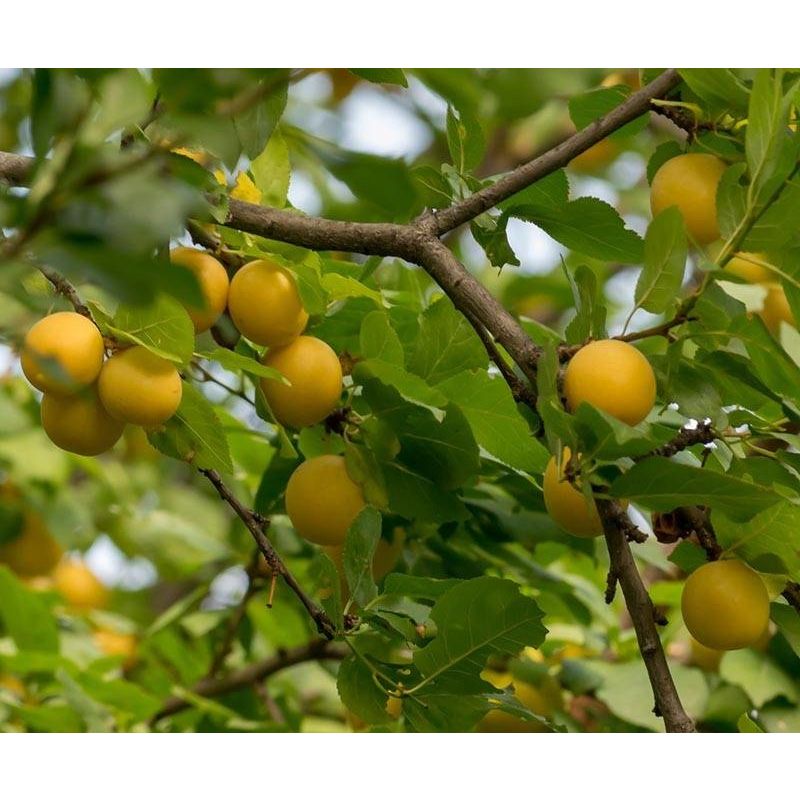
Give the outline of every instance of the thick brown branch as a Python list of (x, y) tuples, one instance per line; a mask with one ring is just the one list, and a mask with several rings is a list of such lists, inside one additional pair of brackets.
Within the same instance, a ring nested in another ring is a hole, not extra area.
[(609, 502), (600, 500), (597, 505), (602, 519), (613, 572), (622, 590), (628, 611), (633, 621), (638, 643), (652, 685), (655, 702), (655, 712), (663, 718), (667, 732), (692, 732), (696, 728), (684, 710), (671, 675), (655, 622), (656, 616), (653, 604), (639, 574), (629, 545), (622, 530), (615, 524), (615, 516)]
[(662, 97), (679, 84), (681, 79), (676, 69), (668, 69), (653, 81), (634, 93), (615, 109), (539, 157), (506, 174), (496, 182), (463, 200), (437, 213), (437, 233), (441, 235), (471, 220), (551, 173), (567, 165), (572, 159), (612, 133), (651, 109), (653, 99)]
[[(276, 655), (265, 660), (242, 668), (220, 678), (208, 677), (197, 683), (192, 689), (192, 693), (205, 697), (214, 697), (255, 684), (284, 669), (304, 662), (322, 660), (340, 660), (346, 657), (348, 651), (346, 647), (321, 639), (299, 647), (281, 651)], [(170, 698), (151, 721), (155, 722), (190, 707), (190, 703), (180, 698)]]
[(318, 632), (330, 640), (334, 637), (336, 628), (333, 622), (324, 610), (311, 600), (285, 565), (264, 532), (267, 522), (263, 517), (242, 504), (229, 489), (215, 470), (201, 469), (200, 471), (214, 486), (222, 499), (230, 506), (245, 525), (273, 572), (281, 576), (285, 582), (299, 599), (317, 625)]

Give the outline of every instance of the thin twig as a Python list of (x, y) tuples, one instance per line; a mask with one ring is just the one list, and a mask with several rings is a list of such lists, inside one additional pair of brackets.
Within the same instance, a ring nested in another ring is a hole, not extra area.
[(216, 470), (200, 469), (199, 471), (210, 481), (224, 501), (230, 506), (245, 525), (273, 572), (280, 575), (301, 602), (316, 624), (319, 633), (328, 639), (335, 638), (336, 626), (325, 611), (311, 600), (285, 565), (265, 534), (265, 529), (268, 523), (266, 519), (242, 504), (225, 484)]
[[(295, 648), (280, 651), (274, 656), (260, 662), (246, 666), (219, 678), (205, 678), (197, 683), (192, 689), (192, 693), (204, 697), (216, 697), (255, 684), (286, 668), (309, 661), (328, 660), (340, 660), (346, 657), (349, 651), (346, 647), (323, 639), (319, 639)], [(191, 707), (188, 701), (175, 697), (168, 700), (152, 719), (152, 723)]]

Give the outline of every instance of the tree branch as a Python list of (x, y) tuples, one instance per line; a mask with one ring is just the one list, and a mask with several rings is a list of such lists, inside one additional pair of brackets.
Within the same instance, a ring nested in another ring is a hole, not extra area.
[[(213, 697), (228, 693), (257, 683), (284, 669), (304, 662), (320, 660), (340, 660), (346, 657), (349, 651), (346, 647), (320, 639), (298, 647), (278, 652), (275, 656), (232, 672), (220, 678), (208, 677), (198, 682), (192, 689), (192, 693), (205, 697)], [(179, 698), (170, 698), (151, 720), (151, 724), (190, 707), (190, 702)]]
[(210, 481), (224, 501), (230, 506), (245, 525), (268, 564), (275, 574), (279, 574), (301, 602), (316, 624), (319, 633), (328, 639), (335, 638), (336, 627), (326, 612), (311, 600), (285, 565), (264, 532), (267, 522), (262, 516), (243, 505), (227, 487), (216, 470), (200, 469), (199, 471)]
[(656, 626), (656, 611), (636, 567), (630, 547), (622, 531), (615, 523), (614, 513), (608, 501), (598, 500), (597, 505), (602, 520), (611, 563), (611, 569), (622, 590), (628, 611), (633, 622), (639, 647), (652, 686), (655, 704), (654, 713), (663, 717), (667, 732), (693, 732), (695, 728), (692, 721), (684, 711), (672, 678)]
[(615, 109), (537, 158), (508, 173), (493, 184), (436, 214), (437, 233), (441, 235), (471, 220), (549, 174), (567, 165), (572, 159), (612, 133), (651, 109), (653, 99), (661, 98), (678, 85), (681, 79), (676, 69), (669, 69), (662, 73), (653, 81), (631, 95)]

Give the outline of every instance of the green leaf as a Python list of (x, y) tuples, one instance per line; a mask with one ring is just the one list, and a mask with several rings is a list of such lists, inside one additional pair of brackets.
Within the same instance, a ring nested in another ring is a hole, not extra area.
[(521, 594), (518, 585), (510, 581), (492, 577), (481, 577), (463, 581), (445, 593), (436, 601), (430, 617), (437, 627), (437, 634), (432, 642), (414, 653), (414, 663), (430, 690), (437, 693), (476, 694), (487, 690), (487, 684), (480, 676), (490, 655), (517, 655), (527, 646), (537, 646), (543, 641), (547, 631), (541, 623), (542, 613), (534, 600)]
[(299, 293), (305, 309), (311, 315), (321, 314), (325, 312), (328, 302), (328, 294), (322, 283), (321, 262), (317, 253), (311, 253), (303, 261), (286, 264), (293, 274), (296, 280)]
[(503, 211), (508, 211), (516, 206), (533, 206), (556, 209), (563, 207), (569, 202), (569, 184), (566, 172), (561, 169), (553, 172), (513, 195), (499, 204), (498, 208)]
[(652, 313), (662, 313), (674, 303), (683, 280), (688, 247), (684, 226), (683, 218), (678, 208), (673, 206), (664, 210), (651, 221), (645, 237), (644, 252), (644, 265), (636, 285), (635, 296), (636, 307), (641, 307)]
[(766, 487), (726, 475), (672, 461), (663, 457), (652, 457), (638, 463), (614, 482), (611, 488), (611, 495), (641, 503), (654, 511), (669, 511), (679, 506), (692, 505), (707, 505), (738, 521), (745, 521), (779, 501), (779, 496)]
[(713, 523), (718, 540), (727, 554), (736, 554), (763, 572), (786, 574), (800, 577), (800, 508), (787, 500), (774, 504), (745, 522), (728, 520), (724, 515), (713, 514)]
[(78, 713), (71, 707), (67, 705), (48, 704), (40, 706), (20, 706), (15, 709), (15, 713), (34, 731), (49, 733), (68, 733), (83, 732), (85, 728), (82, 720)]
[(519, 266), (520, 262), (508, 241), (507, 228), (508, 217), (504, 214), (497, 216), (486, 214), (470, 223), (470, 230), (475, 240), (483, 249), (490, 264), (501, 269), (506, 265)]
[(784, 181), (795, 166), (797, 149), (788, 131), (788, 120), (792, 97), (791, 91), (784, 97), (782, 87), (782, 70), (774, 77), (769, 69), (760, 69), (756, 73), (751, 92), (745, 141), (745, 150), (752, 188), (755, 195), (771, 193), (776, 184)]
[[(257, 103), (251, 108), (236, 116), (234, 120), (235, 127), (242, 149), (249, 158), (255, 159), (262, 153), (285, 109), (288, 96), (289, 70), (272, 70), (274, 74), (263, 79), (274, 87)], [(281, 79), (280, 73), (285, 74), (285, 79)]]
[(781, 696), (794, 703), (798, 700), (798, 690), (791, 678), (764, 654), (750, 649), (743, 649), (726, 653), (720, 665), (720, 674), (723, 679), (742, 688), (758, 708), (775, 698)]
[(278, 208), (282, 208), (286, 205), (291, 173), (291, 166), (288, 148), (279, 130), (277, 128), (272, 134), (263, 151), (252, 161), (250, 166), (256, 187), (262, 192), (262, 204)]
[[(660, 732), (664, 730), (664, 723), (652, 713), (653, 693), (643, 661), (638, 660), (630, 662), (614, 664), (594, 661), (589, 664), (591, 670), (603, 676), (603, 685), (597, 692), (597, 697), (607, 704), (612, 712), (618, 717), (643, 728)], [(676, 685), (683, 707), (690, 716), (697, 718), (701, 717), (708, 699), (708, 687), (701, 671), (672, 663), (668, 666)]]
[(370, 82), (396, 85), (404, 87), (407, 87), (407, 81), (403, 69), (395, 68), (350, 68), (350, 72)]
[[(622, 85), (618, 85), (610, 87), (602, 87), (571, 98), (568, 103), (570, 115), (575, 126), (579, 130), (583, 129), (621, 104), (630, 93), (629, 87)], [(617, 138), (628, 136), (641, 130), (647, 125), (647, 115), (642, 115), (611, 135)]]
[(380, 292), (366, 286), (354, 277), (329, 272), (321, 277), (321, 285), (333, 301), (351, 297), (366, 297), (374, 301), (377, 305), (382, 306), (384, 302)]
[(360, 341), (360, 355), (366, 359), (376, 359), (388, 364), (403, 366), (405, 359), (404, 351), (399, 337), (391, 325), (389, 315), (383, 311), (373, 311), (366, 315), (362, 322), (359, 335)]
[(406, 401), (428, 407), (437, 407), (444, 406), (447, 402), (446, 398), (440, 391), (429, 386), (422, 378), (407, 371), (401, 366), (371, 358), (357, 363), (352, 374), (355, 382), (362, 385), (376, 379), (385, 386), (394, 388)]
[(397, 514), (408, 519), (437, 523), (442, 523), (463, 520), (469, 518), (469, 513), (463, 503), (454, 493), (440, 489), (433, 481), (415, 472), (404, 465), (393, 461), (385, 461), (381, 463), (389, 499), (389, 508)]
[(733, 110), (742, 113), (747, 112), (748, 104), (748, 91), (730, 69), (696, 69), (681, 69), (680, 72), (683, 79), (692, 91), (701, 99), (710, 104), (713, 109)]
[(363, 662), (352, 655), (341, 663), (337, 678), (337, 687), (339, 695), (344, 705), (354, 714), (365, 722), (372, 725), (385, 724), (391, 721), (391, 717), (387, 714), (385, 707), (388, 695), (375, 684), (370, 671)]
[(416, 347), (408, 361), (409, 370), (424, 378), (428, 383), (433, 385), (467, 369), (486, 369), (488, 365), (488, 357), (484, 347), (474, 330), (461, 313), (457, 311), (449, 299), (442, 298), (432, 304), (424, 313), (422, 318)]
[(250, 375), (277, 380), (288, 385), (288, 380), (276, 369), (263, 365), (254, 359), (225, 348), (219, 347), (212, 350), (199, 352), (198, 355), (205, 359), (217, 362), (225, 369), (231, 372), (244, 372)]
[(612, 461), (624, 457), (633, 457), (645, 454), (670, 440), (676, 431), (665, 427), (657, 429), (646, 423), (630, 426), (618, 420), (611, 415), (587, 403), (582, 403), (574, 413), (575, 428), (580, 438), (582, 455), (586, 458)]
[(387, 576), (384, 586), (384, 590), (387, 595), (399, 595), (422, 599), (435, 600), (445, 593), (459, 585), (460, 581), (456, 579), (442, 579), (396, 573)]
[(344, 546), (343, 563), (345, 574), (352, 599), (362, 608), (376, 598), (378, 593), (372, 574), (372, 563), (376, 548), (381, 536), (381, 514), (375, 509), (367, 505), (355, 518), (348, 531)]
[(591, 269), (584, 265), (579, 265), (573, 276), (569, 270), (565, 270), (572, 290), (577, 314), (569, 323), (565, 332), (568, 343), (574, 344), (583, 342), (588, 338), (604, 338), (606, 333), (606, 322), (607, 310), (602, 298), (601, 291), (596, 275)]
[(36, 651), (57, 653), (59, 648), (58, 633), (55, 618), (45, 601), (39, 594), (25, 586), (7, 567), (0, 565), (0, 613), (5, 629), (20, 651)]
[(487, 452), (510, 467), (532, 473), (542, 472), (549, 457), (547, 450), (535, 437), (528, 424), (520, 413), (508, 386), (500, 377), (493, 378), (484, 370), (463, 371), (440, 383), (437, 388), (463, 412), (469, 423), (477, 443)]
[(537, 225), (557, 241), (574, 251), (599, 259), (620, 262), (625, 264), (642, 262), (643, 256), (643, 241), (635, 232), (625, 227), (625, 223), (613, 207), (601, 200), (591, 197), (581, 197), (557, 209), (525, 205), (515, 206), (508, 211), (510, 215)]
[(119, 306), (111, 322), (105, 326), (110, 336), (142, 346), (162, 358), (184, 365), (191, 361), (194, 345), (194, 327), (184, 307), (174, 298), (161, 294), (152, 303), (145, 306)]
[(271, 459), (266, 469), (262, 475), (256, 495), (254, 507), (260, 513), (267, 514), (273, 511), (284, 493), (287, 481), (299, 464), (299, 458), (282, 458), (277, 452)]
[(181, 403), (176, 413), (165, 425), (163, 430), (148, 433), (148, 437), (153, 446), (170, 457), (185, 461), (200, 469), (212, 469), (229, 474), (233, 469), (228, 445), (223, 428), (210, 402), (192, 385), (184, 382)]
[(795, 609), (782, 603), (772, 603), (770, 615), (772, 619), (778, 627), (779, 631), (785, 638), (796, 655), (800, 658), (800, 616)]
[(459, 173), (463, 174), (472, 170), (478, 166), (483, 157), (486, 145), (485, 138), (479, 120), (467, 110), (458, 111), (452, 106), (448, 106), (446, 120), (446, 129), (448, 146), (453, 164)]

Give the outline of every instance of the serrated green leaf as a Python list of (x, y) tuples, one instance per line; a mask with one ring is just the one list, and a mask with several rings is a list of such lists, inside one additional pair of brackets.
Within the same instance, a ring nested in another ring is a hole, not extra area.
[(669, 511), (679, 506), (692, 505), (706, 505), (718, 510), (737, 521), (745, 521), (779, 501), (780, 497), (767, 487), (705, 469), (693, 467), (661, 457), (652, 457), (638, 463), (612, 483), (611, 494), (615, 497), (624, 498), (634, 502), (640, 502), (652, 510)]
[(674, 302), (683, 280), (688, 247), (684, 226), (683, 217), (678, 208), (673, 206), (664, 210), (651, 221), (645, 237), (644, 252), (644, 265), (636, 285), (635, 296), (636, 307), (641, 307), (652, 313), (662, 313)]
[(521, 594), (518, 585), (510, 581), (492, 577), (481, 577), (463, 581), (442, 595), (435, 603), (430, 618), (436, 624), (437, 632), (434, 641), (414, 653), (414, 663), (430, 691), (457, 694), (477, 694), (486, 690), (487, 684), (480, 676), (490, 655), (517, 655), (527, 646), (539, 646), (547, 632), (541, 622), (542, 613), (535, 601)]
[(256, 187), (262, 192), (262, 204), (282, 209), (286, 204), (290, 181), (291, 167), (288, 148), (284, 139), (279, 130), (275, 128), (264, 149), (251, 163), (250, 167)]
[(348, 531), (345, 541), (343, 555), (343, 567), (352, 598), (359, 606), (364, 607), (377, 597), (377, 590), (372, 573), (372, 563), (376, 548), (381, 536), (381, 514), (375, 509), (367, 505), (355, 518)]
[(184, 382), (181, 403), (175, 414), (165, 425), (163, 430), (148, 433), (148, 437), (153, 446), (170, 457), (185, 461), (201, 469), (212, 469), (229, 474), (233, 469), (228, 445), (223, 428), (210, 402), (193, 386)]

